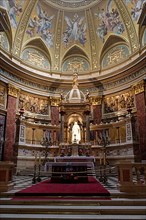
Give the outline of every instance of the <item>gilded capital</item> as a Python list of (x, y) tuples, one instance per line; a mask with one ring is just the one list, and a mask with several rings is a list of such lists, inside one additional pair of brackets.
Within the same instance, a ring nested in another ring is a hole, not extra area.
[(59, 98), (51, 97), (50, 98), (50, 102), (51, 106), (59, 106), (59, 105), (61, 101), (59, 96)]
[(11, 84), (8, 84), (8, 95), (10, 95), (16, 98), (17, 98), (18, 94), (20, 91), (20, 89)]
[(102, 97), (100, 96), (96, 96), (98, 97), (91, 97), (91, 104), (94, 105), (102, 105)]
[(140, 93), (144, 92), (144, 81), (143, 80), (134, 85), (133, 86), (134, 91), (135, 95)]

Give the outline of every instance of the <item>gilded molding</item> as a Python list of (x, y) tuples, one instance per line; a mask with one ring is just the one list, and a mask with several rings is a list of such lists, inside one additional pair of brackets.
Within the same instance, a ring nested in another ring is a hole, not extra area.
[(37, 2), (36, 0), (33, 0), (29, 1), (29, 2), (26, 9), (23, 14), (20, 22), (18, 26), (14, 42), (13, 53), (14, 54), (17, 56), (20, 56), (21, 48), (21, 47), (25, 33), (26, 28), (27, 26), (26, 24), (28, 23), (31, 13)]
[(91, 13), (88, 9), (86, 12), (88, 21), (90, 25), (89, 26), (89, 33), (91, 46), (91, 50), (92, 64), (92, 68), (93, 70), (97, 69), (98, 65), (97, 67), (97, 59), (98, 61), (97, 56), (97, 52), (98, 50), (96, 48), (96, 44), (95, 35), (93, 27), (93, 23), (91, 17)]
[(8, 84), (8, 95), (12, 96), (16, 98), (18, 97), (18, 93), (20, 92), (20, 89), (16, 87), (11, 84)]
[(131, 48), (131, 51), (134, 52), (139, 49), (137, 48), (139, 47), (137, 35), (134, 25), (128, 12), (125, 5), (122, 0), (115, 0), (116, 5), (124, 22), (125, 26), (128, 36)]
[(145, 91), (145, 89), (144, 80), (141, 81), (134, 85), (133, 86), (134, 91), (135, 95), (141, 93)]
[(61, 44), (60, 46), (61, 38), (61, 30), (62, 26), (63, 12), (59, 12), (58, 21), (58, 23), (56, 31), (55, 47), (54, 62), (54, 70), (58, 70), (57, 71), (59, 70), (60, 62), (60, 50)]

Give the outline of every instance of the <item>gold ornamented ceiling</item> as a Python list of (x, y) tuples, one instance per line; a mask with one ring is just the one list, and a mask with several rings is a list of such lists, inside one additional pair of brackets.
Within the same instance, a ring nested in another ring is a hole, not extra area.
[(1, 28), (0, 37), (1, 41), (0, 45), (3, 55), (5, 54), (10, 58), (11, 62), (21, 67), (20, 71), (43, 79), (59, 81), (63, 83), (70, 83), (74, 72), (78, 73), (79, 82), (86, 83), (110, 77), (119, 73), (127, 68), (129, 64), (138, 58), (140, 52), (142, 55), (146, 44), (146, 28), (138, 23), (145, 0), (30, 0), (0, 0), (1, 24)]

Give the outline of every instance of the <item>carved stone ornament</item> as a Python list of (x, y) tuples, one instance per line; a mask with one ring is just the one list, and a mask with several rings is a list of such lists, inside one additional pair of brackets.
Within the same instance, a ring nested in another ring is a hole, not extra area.
[(20, 90), (11, 84), (8, 84), (8, 95), (10, 95), (17, 98), (18, 94)]
[(133, 86), (133, 87), (135, 94), (138, 94), (144, 92), (144, 81), (142, 81), (138, 83)]

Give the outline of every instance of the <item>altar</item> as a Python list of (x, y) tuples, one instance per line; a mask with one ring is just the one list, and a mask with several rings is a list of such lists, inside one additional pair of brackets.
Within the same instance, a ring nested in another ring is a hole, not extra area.
[(51, 177), (51, 181), (56, 182), (71, 182), (69, 183), (76, 182), (87, 182), (88, 180), (88, 176), (94, 175), (94, 159), (93, 157), (89, 158), (85, 157), (66, 157), (60, 158), (62, 157), (56, 157), (54, 162), (47, 162), (45, 165), (45, 171), (48, 172), (49, 176)]

